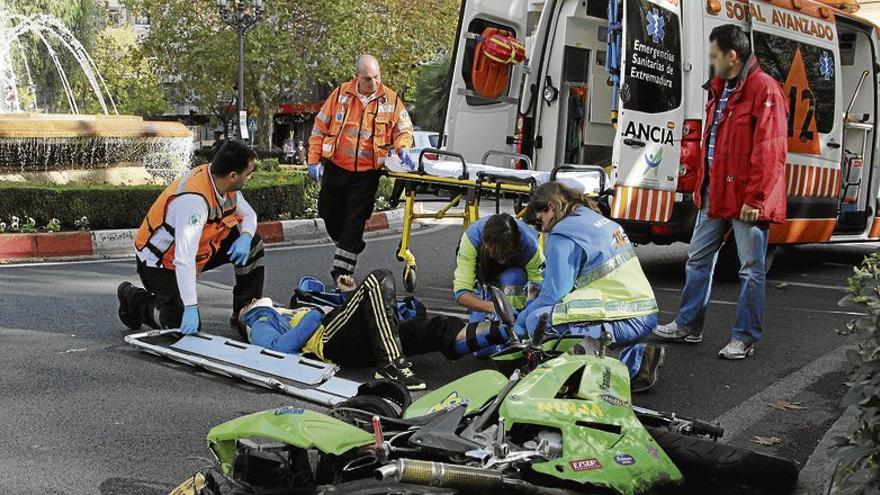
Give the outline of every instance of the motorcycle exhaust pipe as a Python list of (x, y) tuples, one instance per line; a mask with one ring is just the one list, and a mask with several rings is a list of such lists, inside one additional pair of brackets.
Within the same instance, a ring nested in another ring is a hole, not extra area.
[(472, 490), (477, 489), (494, 490), (490, 493), (500, 493), (503, 488), (504, 480), (500, 472), (477, 467), (463, 466), (445, 463), (406, 459), (398, 459), (393, 463), (378, 468), (375, 473), (376, 480), (389, 481), (444, 488), (451, 488)]

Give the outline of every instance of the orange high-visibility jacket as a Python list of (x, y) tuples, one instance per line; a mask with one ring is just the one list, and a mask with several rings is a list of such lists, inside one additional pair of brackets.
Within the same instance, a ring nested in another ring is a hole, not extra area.
[(240, 221), (236, 213), (237, 203), (237, 195), (235, 191), (226, 193), (223, 203), (219, 201), (210, 173), (209, 163), (194, 168), (170, 184), (151, 206), (135, 237), (136, 250), (148, 249), (161, 260), (162, 267), (174, 270), (174, 228), (166, 222), (166, 213), (169, 205), (176, 198), (185, 194), (195, 194), (205, 200), (208, 208), (208, 217), (202, 232), (196, 257), (196, 271), (200, 272), (228, 234)]
[(393, 91), (381, 84), (373, 99), (364, 107), (356, 92), (356, 79), (335, 89), (324, 103), (320, 112), (316, 117), (309, 141), (308, 163), (313, 164), (324, 158), (347, 170), (356, 172), (378, 170), (383, 166), (385, 156), (401, 148), (410, 149), (413, 145), (412, 124), (402, 99)]

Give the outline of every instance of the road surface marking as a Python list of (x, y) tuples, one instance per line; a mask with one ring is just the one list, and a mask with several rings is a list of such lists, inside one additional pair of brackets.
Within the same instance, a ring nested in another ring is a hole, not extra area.
[(798, 394), (826, 375), (845, 368), (848, 362), (846, 356), (847, 350), (854, 347), (850, 344), (845, 344), (820, 357), (798, 370), (757, 393), (737, 406), (717, 417), (713, 421), (720, 424), (725, 430), (724, 437), (729, 444), (730, 439), (745, 431), (762, 419), (773, 410), (766, 405), (778, 399), (788, 400), (793, 398)]
[[(765, 310), (772, 310), (795, 311), (811, 313), (855, 316), (863, 316), (867, 313), (861, 312), (857, 312), (830, 310), (823, 310), (799, 307), (777, 306), (771, 306), (765, 306)], [(736, 306), (739, 304), (735, 301), (713, 300), (709, 300), (710, 304), (732, 306)], [(654, 287), (654, 290), (666, 292), (670, 292), (681, 293), (681, 289), (666, 288), (660, 287)]]

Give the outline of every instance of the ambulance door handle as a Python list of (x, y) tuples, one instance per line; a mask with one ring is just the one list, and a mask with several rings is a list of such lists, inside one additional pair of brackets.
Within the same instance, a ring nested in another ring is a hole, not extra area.
[(835, 149), (839, 149), (841, 146), (841, 144), (833, 140), (829, 140), (826, 144), (827, 147), (830, 148)]
[(642, 141), (636, 140), (629, 138), (627, 138), (623, 140), (623, 144), (633, 147), (645, 147), (646, 143)]

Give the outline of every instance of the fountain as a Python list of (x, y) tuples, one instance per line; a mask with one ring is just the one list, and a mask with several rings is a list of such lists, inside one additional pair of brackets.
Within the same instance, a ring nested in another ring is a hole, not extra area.
[[(192, 135), (184, 125), (174, 122), (148, 122), (137, 116), (117, 115), (116, 106), (98, 69), (82, 45), (62, 23), (53, 17), (45, 15), (26, 16), (0, 11), (0, 181), (51, 183), (88, 183), (135, 184), (168, 182), (189, 168)], [(25, 36), (32, 36), (44, 50), (57, 73), (69, 110), (68, 114), (38, 114), (36, 84), (32, 77), (26, 45), (21, 42)], [(83, 72), (103, 114), (81, 115), (78, 101), (59, 57), (65, 53), (72, 57)]]

